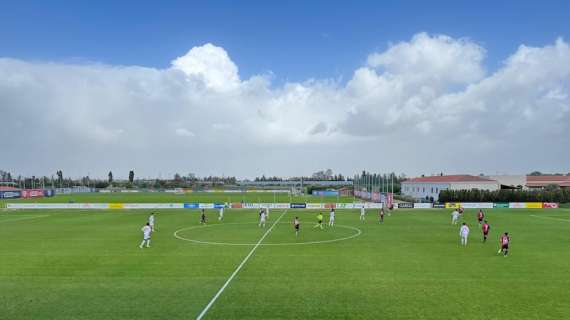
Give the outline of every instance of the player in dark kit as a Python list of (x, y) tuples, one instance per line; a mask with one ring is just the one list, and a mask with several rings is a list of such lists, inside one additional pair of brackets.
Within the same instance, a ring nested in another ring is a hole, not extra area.
[(510, 239), (508, 232), (506, 232), (501, 236), (500, 241), (501, 248), (498, 253), (503, 253), (503, 254), (505, 258), (508, 254)]
[(477, 215), (478, 223), (481, 224), (483, 222), (485, 215), (481, 209), (480, 208)]
[(490, 228), (490, 226), (487, 222), (487, 220), (485, 220), (483, 226), (482, 225), (483, 238), (483, 242), (486, 242)]
[(200, 224), (206, 224), (206, 218), (205, 211), (203, 208), (201, 211), (201, 219)]
[(385, 213), (383, 208), (381, 208), (379, 212), (379, 223), (383, 223), (384, 219), (384, 215)]
[(300, 222), (297, 216), (294, 220), (293, 223), (295, 231), (296, 237), (298, 237), (300, 229)]

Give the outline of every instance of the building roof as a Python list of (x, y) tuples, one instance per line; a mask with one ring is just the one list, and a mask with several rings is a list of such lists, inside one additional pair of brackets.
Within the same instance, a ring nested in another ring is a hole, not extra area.
[(555, 175), (557, 176), (527, 176), (527, 187), (544, 187), (551, 184), (559, 185), (561, 187), (570, 187), (570, 176)]
[(14, 191), (19, 190), (18, 188), (7, 186), (0, 186), (0, 191)]
[(497, 181), (486, 178), (478, 176), (466, 175), (445, 175), (443, 176), (436, 176), (420, 177), (409, 179), (403, 182), (412, 183), (447, 183), (474, 182), (491, 183), (491, 182), (495, 183)]

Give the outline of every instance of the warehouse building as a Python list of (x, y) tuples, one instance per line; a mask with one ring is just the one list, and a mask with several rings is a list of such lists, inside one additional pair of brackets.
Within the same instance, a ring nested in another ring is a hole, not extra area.
[(484, 177), (468, 175), (442, 175), (438, 176), (434, 176), (413, 178), (402, 182), (402, 194), (417, 199), (433, 201), (437, 201), (441, 190), (470, 190), (475, 189), (492, 191), (500, 189), (500, 184), (495, 180), (489, 179)]

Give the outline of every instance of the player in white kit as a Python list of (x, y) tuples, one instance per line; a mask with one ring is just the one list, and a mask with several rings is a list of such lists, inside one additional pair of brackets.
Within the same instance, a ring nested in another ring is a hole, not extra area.
[(452, 219), (451, 223), (452, 225), (456, 225), (458, 221), (459, 217), (459, 212), (456, 210), (455, 209), (452, 213)]
[(266, 215), (265, 210), (261, 210), (260, 214), (260, 218), (259, 227), (261, 227), (265, 228), (266, 220)]
[(468, 236), (470, 231), (468, 225), (467, 227), (466, 223), (463, 223), (460, 229), (459, 236), (460, 234), (461, 241), (461, 245), (466, 246), (467, 244)]
[(139, 247), (140, 248), (142, 249), (145, 244), (148, 249), (150, 246), (150, 239), (152, 231), (150, 224), (151, 223), (147, 223), (146, 225), (142, 227), (141, 231), (143, 232), (143, 239)]
[(151, 213), (148, 219), (148, 222), (153, 233), (155, 230), (155, 218), (154, 213)]
[(222, 221), (224, 217), (224, 207), (221, 207), (219, 211), (219, 221)]
[(331, 208), (329, 216), (329, 221), (328, 226), (330, 227), (334, 226), (335, 214), (334, 208)]
[(360, 215), (360, 220), (363, 224), (365, 221), (365, 212), (364, 203), (361, 208)]

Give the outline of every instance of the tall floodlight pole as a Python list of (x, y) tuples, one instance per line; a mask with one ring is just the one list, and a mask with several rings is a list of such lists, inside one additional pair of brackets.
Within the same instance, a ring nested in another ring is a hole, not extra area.
[(394, 195), (394, 174), (392, 171), (392, 198)]

